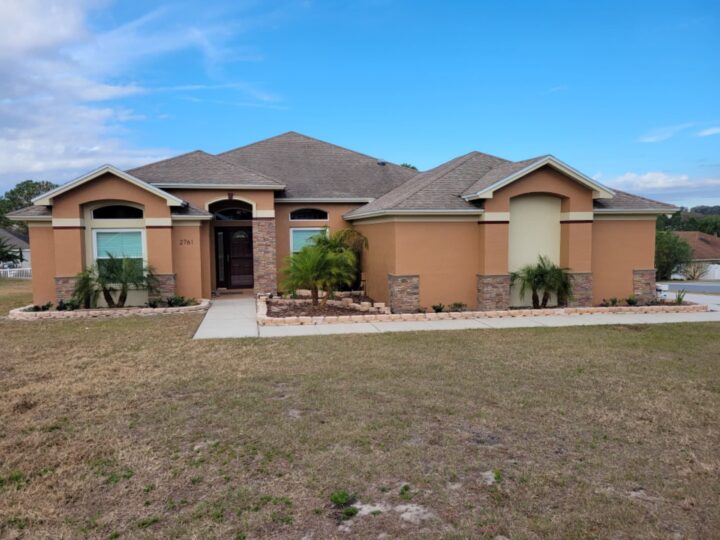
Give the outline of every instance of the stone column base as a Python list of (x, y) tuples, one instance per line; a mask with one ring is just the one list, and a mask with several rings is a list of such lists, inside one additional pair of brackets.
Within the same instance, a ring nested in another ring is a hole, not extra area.
[(418, 275), (404, 275), (388, 274), (389, 306), (393, 313), (418, 313), (420, 306), (419, 293), (420, 291)]
[(656, 297), (656, 273), (655, 269), (644, 269), (640, 270), (633, 270), (633, 293), (636, 298), (642, 302), (648, 302), (654, 300)]
[(78, 280), (77, 277), (55, 277), (55, 289), (56, 301), (64, 300), (68, 300), (72, 298), (75, 288), (76, 284)]
[(477, 292), (478, 310), (484, 311), (503, 310), (510, 308), (510, 277), (508, 274), (498, 275), (483, 275), (477, 274)]
[(592, 273), (588, 272), (577, 272), (575, 273), (571, 273), (572, 278), (573, 292), (573, 298), (569, 300), (569, 306), (576, 307), (588, 307), (592, 306), (593, 294), (592, 288), (593, 280)]
[(175, 274), (155, 274), (157, 281), (157, 290), (152, 294), (148, 295), (149, 299), (156, 300), (174, 296), (176, 293), (176, 281)]
[(277, 265), (276, 234), (275, 219), (253, 219), (252, 224), (254, 291), (256, 294), (261, 293), (268, 294), (277, 292)]

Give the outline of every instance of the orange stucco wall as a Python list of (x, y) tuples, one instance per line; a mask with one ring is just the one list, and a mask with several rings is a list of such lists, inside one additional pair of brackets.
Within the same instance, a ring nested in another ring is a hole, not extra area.
[(39, 305), (49, 302), (56, 303), (55, 284), (55, 265), (54, 236), (53, 229), (48, 226), (31, 226), (29, 228), (29, 241), (32, 252), (32, 281), (33, 303)]
[(621, 299), (633, 294), (633, 270), (654, 269), (655, 235), (655, 219), (648, 220), (596, 220), (593, 225), (592, 254), (593, 289), (593, 303), (598, 304), (604, 299), (615, 297)]
[(233, 198), (239, 200), (254, 203), (257, 210), (274, 210), (274, 192), (267, 190), (250, 190), (246, 191), (222, 189), (195, 190), (189, 189), (167, 189), (168, 192), (188, 202), (193, 206), (205, 210), (209, 204), (216, 201), (230, 199), (229, 194), (232, 194)]
[[(285, 264), (286, 257), (290, 255), (290, 228), (317, 228), (328, 227), (331, 232), (345, 228), (350, 228), (351, 224), (344, 220), (342, 216), (360, 205), (354, 204), (317, 204), (313, 203), (299, 204), (282, 204), (275, 205), (276, 234), (278, 274), (278, 283), (282, 283), (282, 269)], [(328, 220), (312, 220), (290, 221), (290, 212), (302, 208), (314, 208), (323, 210), (328, 213)]]
[(365, 277), (365, 285), (368, 296), (379, 302), (388, 302), (388, 274), (396, 272), (396, 256), (395, 223), (390, 222), (372, 224), (358, 223), (353, 227), (366, 237), (368, 241), (368, 246), (363, 255), (363, 273)]
[(492, 223), (488, 222), (478, 224), (478, 248), (480, 252), (478, 269), (477, 273), (485, 275), (500, 275), (508, 273), (509, 227), (507, 223)]
[(593, 222), (567, 222), (561, 224), (561, 239), (560, 266), (568, 269), (573, 272), (592, 272), (592, 254)]
[(183, 296), (197, 298), (203, 298), (202, 261), (202, 238), (200, 226), (173, 226), (172, 231), (172, 259), (176, 275), (176, 293)]
[(173, 257), (173, 251), (171, 227), (167, 226), (157, 227), (147, 226), (146, 231), (147, 255), (148, 263), (153, 269), (155, 273), (162, 274), (170, 274), (174, 272)]
[(500, 189), (494, 193), (493, 198), (485, 201), (484, 208), (486, 212), (509, 212), (511, 198), (530, 193), (541, 193), (557, 195), (563, 199), (561, 212), (579, 212), (592, 211), (593, 207), (591, 190), (550, 167), (545, 166), (522, 178)]
[(93, 202), (108, 200), (133, 202), (143, 205), (145, 209), (145, 217), (170, 217), (170, 209), (164, 199), (113, 175), (108, 173), (67, 192), (55, 198), (53, 202), (53, 218), (82, 218), (82, 205)]

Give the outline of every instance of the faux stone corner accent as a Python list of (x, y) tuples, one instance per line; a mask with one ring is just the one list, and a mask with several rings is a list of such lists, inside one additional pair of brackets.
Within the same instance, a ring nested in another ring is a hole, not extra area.
[(67, 300), (72, 299), (75, 288), (75, 286), (78, 280), (77, 277), (55, 277), (55, 285), (56, 301), (63, 300)]
[(636, 298), (641, 301), (644, 302), (650, 301), (656, 297), (656, 273), (655, 269), (633, 270), (633, 293)]
[(419, 299), (420, 290), (419, 275), (404, 275), (388, 274), (389, 306), (393, 313), (416, 313), (420, 308), (420, 297)]
[(277, 290), (277, 269), (276, 246), (276, 227), (274, 219), (254, 219), (252, 223), (253, 241), (254, 288), (255, 294), (262, 294), (275, 293)]
[(174, 296), (176, 293), (176, 281), (175, 274), (156, 274), (155, 276), (158, 282), (157, 285), (157, 290), (152, 295), (148, 295), (150, 299), (161, 299)]
[(585, 307), (592, 306), (593, 294), (592, 288), (593, 282), (592, 273), (587, 272), (587, 273), (576, 272), (571, 274), (572, 278), (573, 294), (573, 298), (569, 301), (569, 305), (576, 307), (580, 306)]
[(478, 309), (481, 311), (504, 310), (509, 308), (510, 304), (510, 278), (509, 274), (497, 275), (477, 275), (477, 291)]

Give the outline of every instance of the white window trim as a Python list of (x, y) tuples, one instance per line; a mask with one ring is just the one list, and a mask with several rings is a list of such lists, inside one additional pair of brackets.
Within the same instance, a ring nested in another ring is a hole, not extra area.
[[(289, 221), (294, 222), (325, 222), (329, 221), (329, 212), (320, 208), (306, 207), (301, 208), (297, 208), (289, 212), (288, 217)], [(316, 210), (325, 212), (326, 216), (324, 219), (295, 219), (292, 217), (292, 213), (298, 210)]]
[(143, 228), (98, 228), (92, 230), (93, 238), (93, 262), (97, 262), (98, 258), (105, 259), (109, 257), (98, 257), (97, 246), (97, 232), (105, 233), (132, 232), (139, 232), (141, 235), (141, 242), (143, 266), (147, 266), (147, 253), (145, 229)]
[(328, 227), (297, 227), (295, 228), (290, 228), (290, 253), (291, 255), (298, 252), (294, 250), (294, 241), (293, 235), (294, 231), (308, 231), (319, 232), (328, 231)]

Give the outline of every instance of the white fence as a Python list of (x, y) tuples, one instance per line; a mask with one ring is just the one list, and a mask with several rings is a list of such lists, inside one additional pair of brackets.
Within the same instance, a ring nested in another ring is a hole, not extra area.
[(15, 268), (13, 269), (0, 269), (0, 278), (26, 279), (32, 279), (32, 268)]

